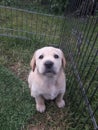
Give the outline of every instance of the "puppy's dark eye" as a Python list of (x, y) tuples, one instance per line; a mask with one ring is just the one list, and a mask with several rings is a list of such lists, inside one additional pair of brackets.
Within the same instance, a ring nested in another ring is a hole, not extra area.
[(39, 59), (43, 59), (43, 57), (45, 56), (41, 55), (40, 54)]
[(58, 59), (60, 57), (56, 54), (55, 53), (54, 58)]

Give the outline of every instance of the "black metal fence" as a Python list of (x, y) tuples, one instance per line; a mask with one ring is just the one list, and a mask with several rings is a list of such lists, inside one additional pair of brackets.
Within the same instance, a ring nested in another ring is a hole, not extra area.
[[(15, 71), (15, 67), (17, 70), (17, 66), (20, 66), (19, 71), (15, 73), (24, 80), (27, 79), (22, 77), (29, 69), (28, 64), (33, 53), (36, 49), (45, 45), (52, 44), (57, 44), (61, 48), (62, 48), (65, 54), (67, 61), (67, 68), (66, 72), (67, 76), (67, 94), (68, 106), (70, 107), (70, 111), (73, 113), (71, 118), (73, 122), (71, 128), (75, 130), (98, 130), (98, 2), (94, 0), (70, 0), (63, 3), (65, 5), (60, 7), (56, 3), (52, 1), (48, 1), (43, 3), (37, 1), (24, 1), (24, 5), (22, 0), (20, 1), (8, 1), (2, 0), (0, 4), (0, 60), (0, 64), (6, 67)], [(24, 64), (24, 67), (21, 65)]]
[[(37, 8), (38, 9), (33, 11), (29, 10), (28, 11), (26, 7), (22, 8), (24, 9), (20, 8), (20, 9), (13, 6), (8, 6), (0, 5), (0, 36), (2, 37), (6, 37), (22, 39), (32, 42), (32, 40), (42, 41), (42, 43), (44, 42), (48, 44), (49, 42), (52, 43), (60, 43), (60, 35), (62, 31), (62, 26), (64, 21), (64, 17), (62, 16), (56, 16), (52, 14), (44, 14), (44, 13), (39, 11), (39, 12), (37, 11), (39, 8), (39, 5)], [(22, 2), (21, 5), (22, 7)], [(36, 7), (36, 5), (34, 6)]]
[(71, 27), (70, 32), (66, 32), (66, 26), (65, 29), (65, 37), (63, 40), (62, 46), (66, 48), (69, 62), (68, 63), (68, 81), (67, 86), (69, 91), (68, 95), (70, 100), (70, 107), (73, 111), (73, 118), (76, 119), (73, 125), (73, 127), (77, 129), (78, 130), (90, 130), (95, 129), (93, 130), (98, 130), (98, 2), (89, 0), (85, 1), (77, 0), (78, 1), (74, 1), (74, 5), (70, 3), (72, 6), (69, 5), (69, 12), (65, 19), (69, 21)]

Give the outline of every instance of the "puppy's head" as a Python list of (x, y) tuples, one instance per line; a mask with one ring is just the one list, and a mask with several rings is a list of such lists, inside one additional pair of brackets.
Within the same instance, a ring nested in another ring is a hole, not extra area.
[(39, 73), (47, 76), (55, 75), (60, 72), (61, 69), (65, 67), (66, 62), (62, 51), (59, 49), (52, 47), (43, 47), (45, 48), (38, 49), (34, 54), (30, 64), (32, 68), (33, 71), (35, 71), (35, 67)]

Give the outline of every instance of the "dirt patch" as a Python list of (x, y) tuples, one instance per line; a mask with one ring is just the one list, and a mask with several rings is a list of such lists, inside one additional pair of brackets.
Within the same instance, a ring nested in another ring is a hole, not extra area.
[(19, 62), (17, 63), (15, 63), (9, 66), (9, 67), (11, 70), (12, 71), (20, 78), (24, 81), (27, 82), (27, 79), (30, 69), (29, 67), (23, 65), (23, 63)]
[(36, 112), (37, 113), (26, 122), (28, 122), (24, 129), (21, 130), (65, 130), (65, 129), (67, 130), (70, 126), (72, 124), (70, 120), (69, 122), (70, 118), (70, 114), (67, 107), (63, 108), (64, 109), (59, 109), (56, 105), (54, 101), (47, 101), (46, 104), (46, 108), (47, 108), (46, 112), (42, 113)]

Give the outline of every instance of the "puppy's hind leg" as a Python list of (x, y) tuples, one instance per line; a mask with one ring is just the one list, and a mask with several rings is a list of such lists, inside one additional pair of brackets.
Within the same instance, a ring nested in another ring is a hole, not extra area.
[(59, 108), (61, 108), (65, 106), (65, 100), (64, 102), (63, 97), (64, 93), (63, 95), (62, 93), (58, 95), (56, 99), (56, 103)]
[(37, 111), (41, 112), (41, 113), (45, 111), (46, 107), (45, 108), (44, 98), (43, 97), (39, 95), (39, 97), (38, 95), (35, 99), (36, 103), (36, 107)]

